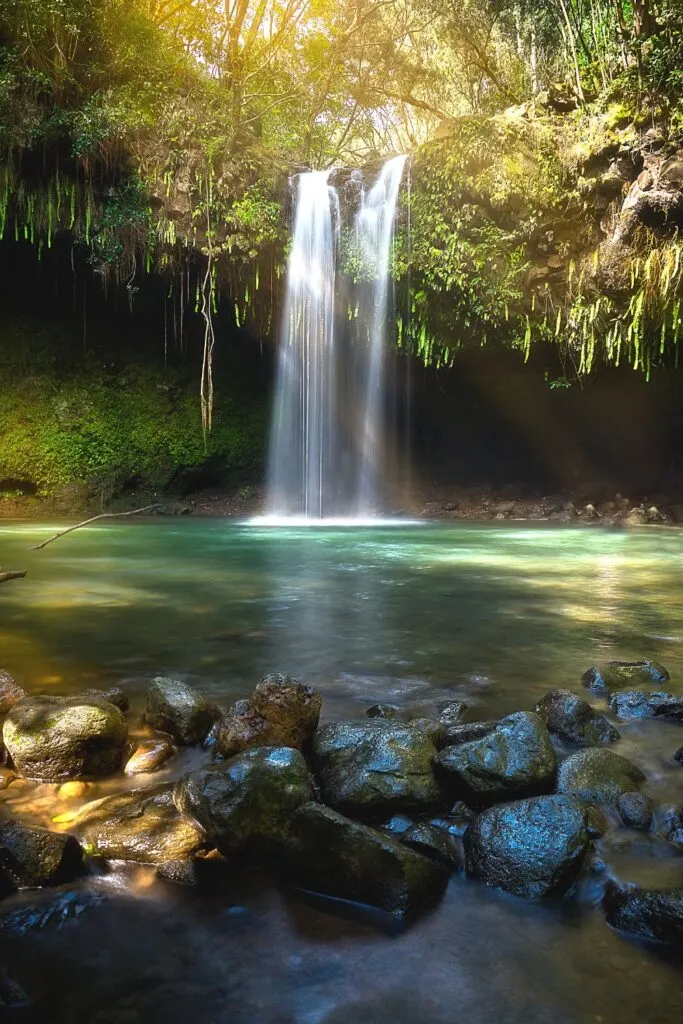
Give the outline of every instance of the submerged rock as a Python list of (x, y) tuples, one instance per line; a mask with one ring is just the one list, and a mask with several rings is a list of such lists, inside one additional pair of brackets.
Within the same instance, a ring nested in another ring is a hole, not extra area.
[(522, 796), (540, 794), (551, 790), (555, 777), (556, 757), (548, 731), (538, 715), (519, 711), (501, 720), (494, 729), (479, 739), (446, 748), (438, 754), (435, 764), (446, 779), (455, 796), (475, 805), (485, 805)]
[(71, 835), (53, 832), (43, 828), (28, 826), (18, 821), (0, 821), (0, 866), (17, 888), (57, 885), (71, 880), (80, 872), (82, 865), (82, 852), (77, 840)]
[(669, 674), (664, 667), (656, 663), (648, 661), (634, 662), (623, 662), (613, 661), (600, 666), (594, 666), (588, 669), (582, 677), (583, 685), (596, 695), (608, 696), (613, 690), (623, 689), (635, 686), (664, 683), (669, 680)]
[(11, 710), (13, 706), (26, 696), (25, 691), (17, 683), (12, 675), (4, 670), (0, 670), (0, 715), (4, 715)]
[(40, 696), (24, 698), (13, 707), (6, 718), (3, 729), (3, 739), (17, 771), (25, 777), (48, 782), (72, 778), (108, 775), (120, 767), (127, 735), (127, 727), (121, 711), (104, 700)]
[(175, 742), (181, 745), (192, 745), (202, 743), (213, 725), (221, 715), (217, 706), (211, 703), (192, 687), (178, 679), (156, 677), (148, 687), (146, 708), (144, 716), (145, 721), (155, 729), (170, 735)]
[(683, 945), (683, 885), (677, 888), (666, 890), (646, 890), (637, 888), (621, 889), (615, 886), (608, 887), (603, 898), (603, 907), (607, 921), (613, 927), (623, 932), (648, 940), (677, 945)]
[(377, 720), (361, 722), (343, 722), (326, 725), (318, 730), (313, 740), (313, 762), (324, 802), (342, 812), (363, 817), (376, 817), (396, 811), (422, 810), (437, 806), (442, 802), (442, 793), (432, 768), (437, 751), (430, 737), (409, 726), (388, 721)]
[(683, 765), (683, 745), (674, 753), (673, 758), (674, 762), (680, 765)]
[(389, 719), (395, 719), (398, 715), (398, 710), (395, 706), (384, 704), (375, 704), (368, 708), (367, 708), (365, 713), (367, 717), (372, 719), (376, 718)]
[(573, 883), (581, 869), (589, 844), (584, 811), (576, 800), (561, 795), (549, 795), (514, 802), (491, 808), (481, 813), (465, 834), (464, 840), (466, 872), (471, 877), (524, 898), (546, 898), (563, 895)]
[(221, 757), (228, 758), (248, 749), (263, 746), (284, 746), (300, 749), (310, 741), (318, 724), (322, 703), (321, 695), (304, 684), (286, 675), (271, 674), (264, 677), (257, 686), (249, 700), (238, 701), (220, 721), (216, 735), (216, 751)]
[(175, 748), (169, 740), (163, 739), (150, 739), (152, 740), (141, 741), (125, 765), (125, 774), (134, 774), (154, 772), (164, 765), (175, 753)]
[(559, 793), (572, 794), (593, 802), (615, 805), (620, 796), (638, 789), (645, 777), (640, 768), (627, 759), (608, 750), (598, 749), (587, 749), (575, 753), (560, 764), (558, 772), (557, 789)]
[(314, 893), (376, 907), (400, 918), (409, 917), (438, 901), (445, 888), (449, 872), (445, 868), (388, 835), (347, 818), (327, 807), (310, 803), (298, 809), (291, 822), (291, 840), (287, 850), (286, 867), (287, 878), (293, 884)]
[(74, 830), (89, 848), (104, 858), (154, 864), (188, 858), (206, 844), (204, 833), (190, 820), (179, 812), (173, 801), (173, 784), (169, 783), (104, 798), (85, 806), (74, 821)]
[(616, 806), (622, 821), (627, 827), (647, 831), (651, 824), (654, 812), (654, 806), (650, 798), (639, 792), (628, 792), (620, 795), (617, 800)]
[(179, 780), (175, 787), (174, 798), (177, 808), (197, 821), (212, 843), (225, 855), (240, 852), (266, 856), (278, 852), (289, 835), (290, 820), (298, 807), (315, 799), (314, 784), (303, 756), (299, 751), (284, 747), (265, 747), (248, 750), (223, 763), (190, 773)]
[(679, 721), (683, 721), (683, 697), (662, 691), (627, 690), (611, 694), (608, 701), (611, 709), (618, 717), (626, 719), (636, 718), (641, 719), (659, 718)]
[(618, 731), (612, 726), (604, 716), (595, 711), (587, 701), (580, 696), (568, 690), (556, 689), (544, 695), (537, 704), (535, 710), (543, 720), (550, 732), (569, 742), (579, 746), (597, 746), (614, 742), (620, 738)]

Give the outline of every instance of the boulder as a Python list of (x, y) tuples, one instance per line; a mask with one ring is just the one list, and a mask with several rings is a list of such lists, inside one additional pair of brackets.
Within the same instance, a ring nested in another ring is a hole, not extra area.
[(125, 765), (125, 775), (154, 772), (164, 765), (175, 753), (175, 748), (169, 740), (161, 738), (141, 741)]
[(514, 802), (490, 808), (479, 815), (464, 836), (466, 874), (473, 878), (521, 897), (537, 899), (561, 896), (568, 890), (581, 870), (589, 845), (584, 812), (576, 800), (563, 795), (548, 795)]
[(593, 748), (576, 752), (560, 764), (558, 771), (557, 788), (558, 793), (572, 794), (595, 803), (602, 804), (615, 805), (621, 795), (638, 789), (645, 776), (637, 766), (627, 759), (608, 750)]
[(179, 810), (196, 820), (214, 845), (226, 856), (235, 853), (265, 856), (279, 853), (288, 836), (291, 817), (301, 805), (316, 799), (314, 784), (302, 754), (295, 749), (283, 747), (265, 747), (248, 750), (223, 763), (190, 773), (179, 780), (175, 787), (174, 800)]
[(646, 719), (659, 718), (677, 721), (683, 721), (683, 696), (676, 696), (668, 692), (658, 691), (627, 690), (610, 694), (608, 700), (611, 710), (619, 717), (625, 719)]
[(663, 666), (650, 661), (632, 662), (634, 663), (613, 661), (602, 665), (589, 668), (582, 676), (582, 682), (584, 686), (596, 695), (607, 696), (614, 690), (624, 689), (639, 685), (644, 686), (663, 683), (669, 681), (669, 674)]
[(322, 703), (320, 694), (298, 681), (286, 675), (272, 674), (263, 677), (248, 700), (238, 701), (220, 722), (216, 736), (216, 752), (226, 759), (247, 749), (262, 746), (284, 746), (300, 749), (309, 742), (318, 724)]
[(173, 801), (173, 782), (103, 798), (85, 806), (74, 820), (74, 830), (88, 849), (107, 859), (153, 864), (186, 859), (206, 845), (205, 835), (196, 824), (178, 811)]
[(431, 768), (437, 751), (430, 737), (407, 725), (383, 720), (343, 722), (325, 725), (316, 732), (313, 743), (313, 764), (320, 786), (323, 801), (341, 812), (360, 817), (376, 818), (399, 811), (427, 810), (441, 804), (442, 792)]
[(454, 796), (476, 806), (486, 805), (523, 796), (540, 794), (552, 790), (556, 768), (556, 757), (548, 731), (538, 715), (519, 711), (501, 720), (494, 729), (479, 739), (447, 747), (437, 755), (435, 765), (446, 780)]
[(127, 727), (121, 711), (106, 701), (92, 699), (39, 697), (25, 697), (11, 708), (3, 727), (3, 739), (17, 772), (26, 777), (42, 781), (54, 782), (70, 778), (103, 776), (119, 770), (127, 737)]
[(4, 715), (8, 713), (14, 705), (26, 696), (25, 692), (16, 682), (10, 673), (0, 669), (0, 715)]
[(643, 939), (681, 946), (683, 945), (683, 886), (672, 889), (648, 890), (637, 888), (622, 889), (616, 886), (609, 886), (603, 896), (603, 907), (608, 923), (618, 930)]
[(435, 861), (451, 872), (459, 870), (462, 865), (461, 845), (456, 840), (456, 836), (447, 829), (432, 823), (416, 823), (401, 834), (401, 842), (428, 858)]
[(57, 885), (71, 880), (78, 875), (82, 866), (82, 852), (77, 840), (71, 835), (53, 832), (43, 828), (29, 826), (18, 821), (2, 820), (0, 824), (0, 866), (17, 888)]
[(496, 728), (499, 722), (495, 720), (467, 723), (463, 723), (450, 726), (446, 730), (446, 746), (454, 746), (487, 736)]
[(627, 827), (647, 831), (651, 824), (654, 812), (654, 805), (648, 796), (636, 791), (621, 794), (617, 800), (616, 807), (622, 821)]
[(202, 743), (213, 725), (220, 716), (220, 710), (189, 685), (177, 679), (158, 677), (153, 680), (148, 689), (146, 708), (144, 716), (146, 722), (155, 729), (170, 735), (173, 740), (180, 745), (192, 745)]
[(389, 835), (349, 819), (327, 807), (310, 803), (298, 809), (291, 822), (291, 840), (287, 850), (286, 874), (289, 881), (300, 888), (322, 895), (376, 907), (401, 919), (412, 916), (439, 900), (447, 883), (448, 871), (431, 859), (421, 855)]
[(589, 703), (580, 696), (568, 690), (556, 689), (544, 695), (536, 706), (536, 711), (545, 723), (549, 731), (564, 740), (579, 746), (598, 746), (614, 742), (620, 738), (618, 731), (611, 725), (605, 717), (594, 710)]
[(276, 674), (267, 674), (257, 685), (250, 699), (251, 708), (277, 728), (280, 737), (280, 745), (299, 748), (310, 740), (318, 725), (322, 704), (322, 696), (309, 687), (288, 675)]

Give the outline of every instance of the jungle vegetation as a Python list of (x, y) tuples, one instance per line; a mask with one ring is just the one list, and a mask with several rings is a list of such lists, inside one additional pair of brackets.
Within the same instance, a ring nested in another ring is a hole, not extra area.
[[(449, 364), (463, 345), (506, 344), (526, 358), (534, 342), (551, 342), (560, 351), (564, 373), (552, 385), (567, 386), (601, 362), (626, 362), (647, 375), (658, 362), (677, 360), (683, 287), (682, 215), (674, 197), (663, 213), (620, 228), (624, 199), (653, 151), (662, 165), (683, 147), (683, 9), (675, 0), (0, 0), (0, 239), (33, 244), (38, 257), (67, 237), (77, 262), (106, 289), (118, 289), (133, 303), (146, 274), (164, 277), (164, 313), (180, 346), (187, 317), (198, 317), (203, 326), (201, 409), (205, 440), (212, 430), (215, 317), (219, 308), (260, 339), (272, 335), (286, 266), (291, 200), (288, 178), (301, 167), (375, 166), (379, 158), (401, 151), (412, 154), (394, 251), (399, 343), (431, 363)], [(348, 274), (356, 274), (351, 243), (344, 246)]]

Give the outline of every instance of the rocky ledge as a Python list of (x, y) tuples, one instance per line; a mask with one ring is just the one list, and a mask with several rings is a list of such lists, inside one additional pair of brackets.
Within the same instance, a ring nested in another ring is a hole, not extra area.
[[(649, 940), (683, 945), (683, 808), (657, 805), (647, 793), (648, 779), (640, 766), (616, 751), (621, 737), (608, 715), (680, 722), (681, 698), (670, 692), (667, 670), (650, 662), (610, 663), (588, 669), (581, 682), (605, 706), (598, 710), (579, 691), (550, 689), (533, 708), (487, 722), (468, 721), (468, 708), (456, 700), (416, 719), (414, 709), (375, 704), (361, 720), (319, 724), (323, 698), (308, 686), (285, 675), (266, 675), (250, 695), (225, 711), (182, 680), (159, 677), (150, 682), (144, 713), (136, 718), (120, 690), (89, 691), (79, 696), (28, 696), (7, 673), (0, 673), (4, 802), (0, 804), (0, 896), (7, 899), (19, 889), (65, 884), (110, 860), (151, 865), (164, 880), (196, 884), (245, 864), (262, 866), (281, 884), (327, 899), (331, 908), (349, 900), (407, 921), (437, 903), (453, 873), (529, 900), (561, 899), (597, 884), (607, 923), (622, 932)], [(678, 887), (642, 887), (611, 865), (611, 855), (628, 833), (648, 837), (654, 854), (679, 858)], [(49, 830), (9, 813), (14, 789), (34, 785), (58, 801), (77, 801), (70, 814), (51, 814)], [(87, 800), (91, 785), (107, 776), (108, 796)], [(130, 790), (130, 777), (140, 775), (143, 785)], [(671, 751), (671, 765), (683, 761), (680, 751)], [(194, 745), (193, 761), (180, 750)]]

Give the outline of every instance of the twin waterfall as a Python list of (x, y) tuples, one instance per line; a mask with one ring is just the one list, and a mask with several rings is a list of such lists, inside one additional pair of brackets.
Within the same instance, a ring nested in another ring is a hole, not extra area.
[(360, 284), (352, 285), (337, 272), (341, 226), (340, 202), (337, 192), (329, 183), (330, 171), (307, 172), (299, 176), (294, 229), (289, 263), (285, 309), (279, 344), (277, 381), (268, 470), (267, 516), (272, 518), (291, 517), (311, 520), (335, 517), (369, 517), (379, 512), (379, 488), (384, 450), (385, 396), (385, 353), (389, 307), (389, 263), (396, 210), (405, 157), (399, 156), (387, 161), (371, 190), (362, 192), (352, 235), (360, 265)]

